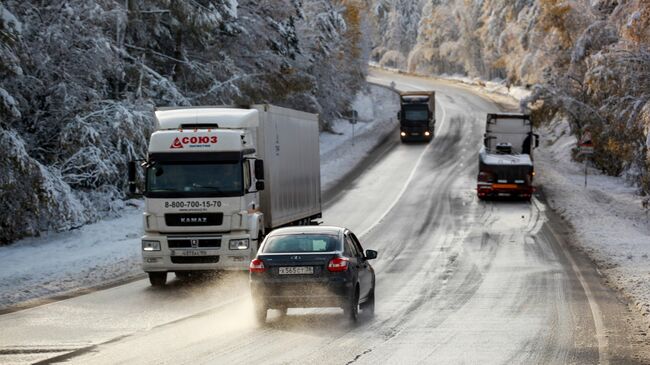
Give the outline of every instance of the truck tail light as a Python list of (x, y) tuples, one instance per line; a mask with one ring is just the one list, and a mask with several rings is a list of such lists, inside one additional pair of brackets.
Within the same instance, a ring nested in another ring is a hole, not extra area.
[(266, 271), (266, 269), (264, 263), (261, 259), (253, 259), (250, 264), (249, 267), (249, 271), (252, 273), (262, 273)]
[(329, 261), (327, 269), (331, 272), (342, 272), (347, 270), (348, 269), (349, 259), (345, 257), (336, 257)]

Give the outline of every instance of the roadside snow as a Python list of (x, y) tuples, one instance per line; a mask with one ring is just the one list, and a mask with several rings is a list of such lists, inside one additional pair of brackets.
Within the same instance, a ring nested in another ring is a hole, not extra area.
[(0, 309), (35, 299), (49, 297), (84, 288), (107, 284), (140, 275), (140, 237), (142, 233), (142, 201), (132, 199), (120, 218), (108, 219), (70, 231), (62, 233), (45, 234), (41, 237), (27, 238), (8, 246), (0, 247)]
[(498, 80), (486, 81), (479, 78), (472, 78), (462, 75), (448, 75), (444, 74), (438, 77), (439, 79), (454, 81), (477, 87), (482, 91), (492, 94), (498, 94), (504, 96), (508, 96), (518, 101), (530, 96), (531, 91), (525, 88), (517, 86), (508, 86), (505, 80)]
[(322, 133), (320, 137), (321, 171), (321, 188), (323, 192), (330, 189), (355, 167), (358, 162), (362, 159), (388, 134), (396, 128), (396, 115), (399, 108), (399, 101), (393, 91), (380, 86), (371, 86), (369, 93), (359, 94), (354, 102), (353, 107), (358, 113), (359, 122), (353, 126), (348, 120), (341, 119), (334, 121), (333, 126), (334, 133)]
[[(19, 305), (27, 305), (31, 302), (50, 297), (67, 294), (80, 290), (116, 283), (142, 275), (140, 264), (140, 238), (143, 233), (141, 216), (144, 202), (138, 200), (130, 200), (120, 218), (108, 219), (63, 233), (45, 233), (40, 237), (24, 239), (8, 246), (0, 247), (0, 310)], [(353, 106), (358, 112), (360, 120), (355, 126), (355, 138), (352, 144), (352, 125), (346, 120), (334, 121), (334, 130), (340, 134), (324, 133), (320, 135), (321, 160), (321, 175), (323, 191), (331, 187), (351, 170), (395, 127), (393, 115), (397, 113), (398, 101), (393, 92), (380, 86), (370, 86), (367, 92), (358, 95)]]
[(576, 144), (575, 136), (570, 135), (568, 123), (564, 121), (558, 121), (541, 131), (542, 140), (536, 156), (536, 161), (538, 174), (536, 178), (546, 194), (549, 205), (571, 223), (575, 230), (578, 246), (583, 248), (596, 263), (603, 274), (619, 289), (646, 315), (650, 313), (650, 211), (642, 207), (642, 197), (636, 194), (636, 188), (628, 184), (623, 178), (606, 176), (591, 167), (588, 171), (588, 186), (584, 187), (584, 165), (571, 160), (571, 150)]

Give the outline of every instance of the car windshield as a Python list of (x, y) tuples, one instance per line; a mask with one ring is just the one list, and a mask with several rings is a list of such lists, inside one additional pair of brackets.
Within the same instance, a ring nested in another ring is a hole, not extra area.
[(302, 234), (298, 235), (282, 235), (270, 237), (265, 244), (262, 251), (264, 253), (284, 253), (307, 252), (330, 252), (342, 249), (341, 248), (341, 243), (338, 237), (332, 235), (312, 234)]
[(243, 187), (242, 164), (237, 161), (230, 162), (210, 163), (157, 163), (147, 169), (147, 194), (152, 195), (158, 195), (166, 197), (173, 195), (186, 196), (235, 196), (242, 195)]

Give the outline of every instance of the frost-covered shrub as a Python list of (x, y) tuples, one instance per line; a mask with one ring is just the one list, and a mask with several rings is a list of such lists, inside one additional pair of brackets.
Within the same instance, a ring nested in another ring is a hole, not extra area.
[(15, 131), (0, 129), (0, 143), (2, 150), (0, 157), (0, 199), (2, 210), (0, 214), (0, 244), (7, 243), (25, 234), (34, 235), (45, 229), (65, 230), (81, 225), (87, 221), (82, 204), (63, 180), (57, 170), (46, 167), (29, 156), (25, 143)]

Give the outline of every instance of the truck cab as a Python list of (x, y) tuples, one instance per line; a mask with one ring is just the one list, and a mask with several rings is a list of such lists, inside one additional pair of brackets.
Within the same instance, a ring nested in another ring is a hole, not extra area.
[(400, 110), (397, 115), (400, 125), (400, 137), (403, 142), (410, 140), (420, 140), (429, 141), (433, 138), (435, 126), (435, 92), (431, 91), (412, 91), (410, 92), (402, 92), (400, 95)]
[(264, 186), (263, 164), (257, 157), (252, 131), (258, 126), (258, 110), (199, 108), (167, 109), (156, 110), (157, 129), (151, 136), (145, 167), (145, 211), (143, 217), (145, 234), (142, 238), (143, 270), (149, 274), (152, 285), (164, 285), (169, 270), (182, 274), (196, 271), (222, 269), (241, 270), (255, 254), (264, 228), (263, 216), (257, 209), (259, 202), (259, 192)]
[[(145, 169), (145, 208), (143, 220), (145, 234), (142, 238), (143, 270), (148, 273), (152, 286), (163, 286), (170, 271), (181, 277), (198, 271), (233, 270), (247, 270), (250, 260), (254, 258), (265, 233), (282, 226), (300, 224), (310, 224), (321, 215), (319, 146), (318, 141), (318, 115), (264, 104), (244, 108), (216, 107), (162, 108), (156, 111), (156, 131), (151, 135), (147, 157), (143, 165)], [(130, 186), (135, 187), (134, 168), (130, 168)]]

